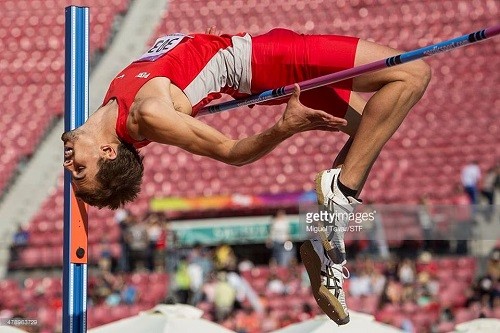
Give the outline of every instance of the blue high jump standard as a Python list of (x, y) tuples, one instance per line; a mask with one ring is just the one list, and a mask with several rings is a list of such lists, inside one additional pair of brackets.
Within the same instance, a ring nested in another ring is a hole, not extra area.
[[(71, 172), (66, 170), (64, 174), (64, 230), (63, 253), (63, 316), (62, 330), (66, 333), (87, 332), (87, 260), (88, 218), (86, 205), (80, 200), (75, 197), (71, 183)], [(65, 104), (64, 115), (65, 131), (72, 130), (80, 126), (87, 120), (89, 113), (89, 8), (85, 7), (70, 6), (65, 8)]]

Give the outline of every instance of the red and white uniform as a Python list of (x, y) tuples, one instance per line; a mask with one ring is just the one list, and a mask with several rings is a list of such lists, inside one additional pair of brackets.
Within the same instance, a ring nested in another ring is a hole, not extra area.
[[(119, 138), (139, 148), (150, 142), (146, 140), (139, 142), (132, 139), (128, 133), (126, 123), (130, 108), (138, 91), (146, 82), (155, 77), (166, 77), (184, 92), (193, 107), (193, 117), (198, 110), (213, 100), (221, 97), (225, 93), (237, 98), (313, 78), (348, 68), (353, 66), (358, 38), (328, 35), (300, 35), (285, 29), (275, 29), (263, 35), (252, 37), (247, 34), (217, 36), (202, 34), (174, 34), (160, 37), (146, 53), (119, 73), (111, 83), (103, 103), (116, 98), (119, 107), (116, 131)], [(352, 79), (334, 85), (303, 92), (301, 96), (301, 102), (310, 107), (323, 110), (337, 116), (344, 116), (348, 106)], [(280, 104), (286, 102), (287, 98), (266, 102), (262, 104)]]

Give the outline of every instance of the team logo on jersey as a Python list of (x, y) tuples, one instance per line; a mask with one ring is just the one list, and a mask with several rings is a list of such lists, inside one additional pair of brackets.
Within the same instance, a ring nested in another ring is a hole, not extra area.
[(125, 77), (125, 74), (122, 74), (118, 76), (115, 78), (120, 79)]
[(142, 72), (138, 74), (137, 73), (136, 77), (141, 78), (147, 78), (149, 77), (151, 73), (147, 72)]

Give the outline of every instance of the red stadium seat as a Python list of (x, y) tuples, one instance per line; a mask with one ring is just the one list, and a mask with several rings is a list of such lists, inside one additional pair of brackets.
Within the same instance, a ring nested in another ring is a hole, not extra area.
[[(10, 120), (2, 119), (1, 124), (7, 126), (0, 132), (5, 136), (11, 137), (8, 144), (16, 147), (15, 153), (19, 160), (24, 157), (30, 156), (54, 119), (62, 114), (63, 94), (62, 78), (64, 61), (63, 57), (64, 7), (68, 4), (64, 2), (10, 1), (1, 1), (0, 7), (3, 17), (0, 26), (0, 43), (2, 50), (0, 88), (7, 91), (8, 98), (1, 98), (5, 106), (1, 113), (14, 115)], [(105, 2), (98, 2), (92, 7), (95, 14), (91, 15), (91, 49), (104, 47), (109, 37), (114, 17), (126, 9), (128, 1), (120, 0), (120, 3), (110, 6)], [(12, 169), (0, 159), (0, 174), (4, 175), (0, 180), (0, 193), (2, 193), (7, 182), (3, 177), (8, 180), (13, 174), (6, 172)], [(32, 9), (42, 3), (51, 3), (50, 6)], [(4, 152), (7, 144), (3, 141), (0, 145), (0, 151)], [(21, 132), (16, 127), (27, 129)], [(28, 86), (35, 89), (26, 89)], [(101, 25), (95, 23), (101, 21)]]

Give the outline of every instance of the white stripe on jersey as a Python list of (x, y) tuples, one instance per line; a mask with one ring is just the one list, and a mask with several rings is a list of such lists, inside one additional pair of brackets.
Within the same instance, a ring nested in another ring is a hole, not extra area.
[(211, 58), (200, 72), (184, 90), (184, 92), (193, 106), (195, 105), (211, 93), (215, 93), (220, 92), (223, 87), (231, 87), (241, 93), (250, 93), (251, 81), (252, 74), (251, 69), (251, 37), (246, 33), (243, 37), (237, 36), (232, 37), (233, 46), (228, 47), (220, 50)]

